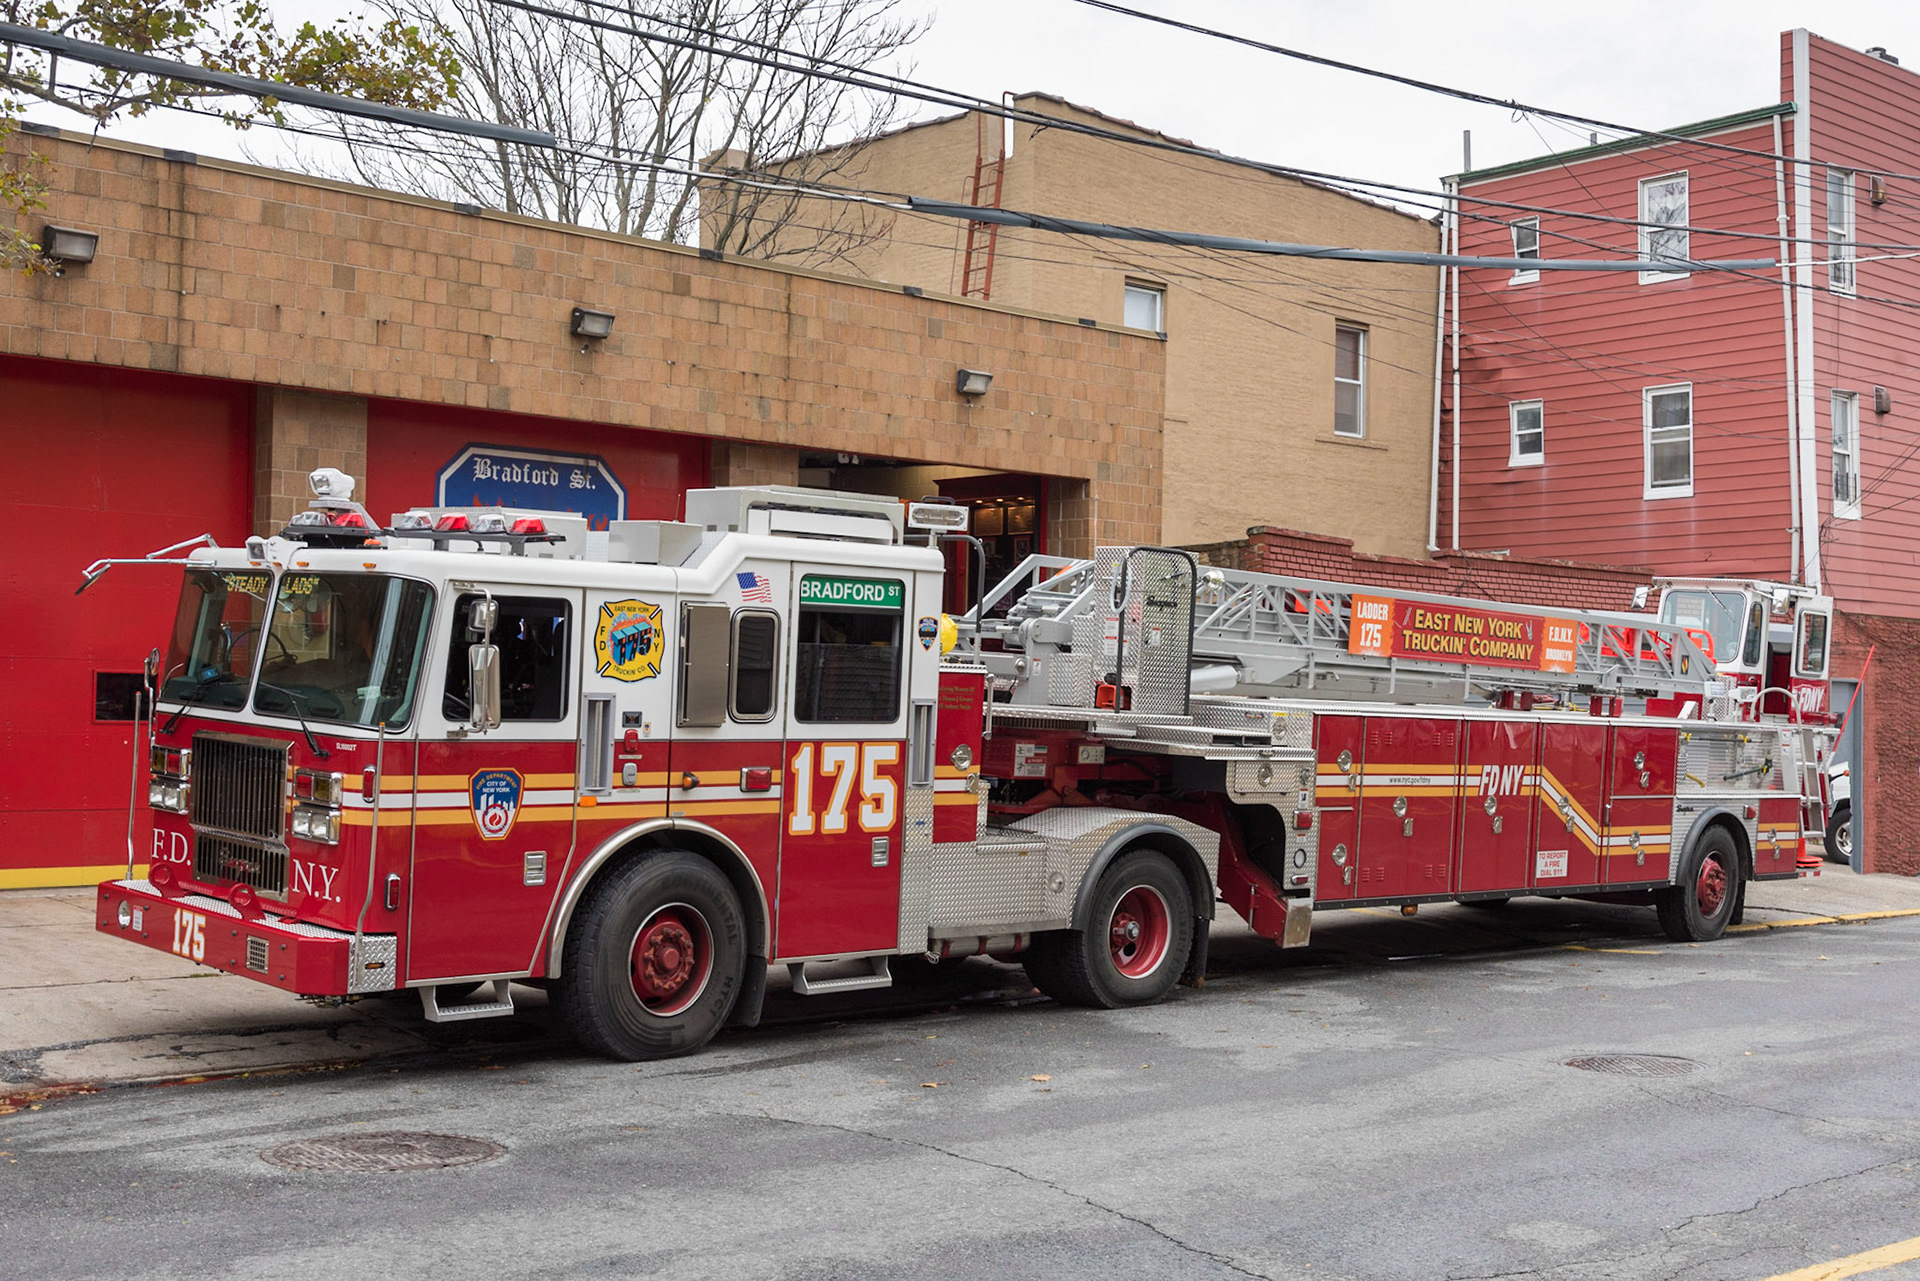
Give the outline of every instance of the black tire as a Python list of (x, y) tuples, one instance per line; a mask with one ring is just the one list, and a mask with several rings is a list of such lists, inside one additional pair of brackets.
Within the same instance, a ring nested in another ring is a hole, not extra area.
[(1843, 804), (1835, 808), (1826, 828), (1825, 858), (1830, 861), (1849, 865), (1852, 861), (1853, 837), (1850, 804)]
[(1738, 910), (1743, 886), (1741, 863), (1735, 843), (1724, 827), (1716, 825), (1701, 835), (1683, 861), (1678, 884), (1656, 891), (1655, 902), (1661, 926), (1670, 939), (1680, 942), (1703, 942), (1720, 938)]
[(561, 1021), (584, 1047), (614, 1058), (633, 1061), (672, 1057), (701, 1049), (722, 1028), (741, 990), (747, 951), (743, 916), (733, 886), (711, 862), (685, 851), (668, 850), (647, 855), (605, 876), (589, 889), (568, 933), (560, 976), (552, 994)]
[(1182, 873), (1165, 854), (1147, 847), (1123, 852), (1102, 874), (1095, 888), (1083, 929), (1056, 931), (1037, 937), (1026, 959), (1028, 975), (1040, 990), (1060, 1003), (1100, 1008), (1148, 1004), (1162, 999), (1178, 981), (1187, 966), (1193, 943), (1194, 919), (1191, 892)]

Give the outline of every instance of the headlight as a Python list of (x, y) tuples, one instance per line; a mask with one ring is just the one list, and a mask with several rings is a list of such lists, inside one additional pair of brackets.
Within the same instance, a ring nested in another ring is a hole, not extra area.
[(340, 806), (344, 790), (343, 776), (339, 773), (301, 769), (295, 772), (294, 793), (297, 799), (310, 801), (318, 805)]
[(306, 838), (311, 838), (311, 812), (303, 807), (295, 809), (292, 819), (292, 831), (295, 836)]
[(156, 744), (150, 748), (150, 770), (153, 774), (185, 780), (190, 777), (191, 749), (174, 748)]
[(173, 779), (162, 778), (149, 780), (149, 803), (152, 808), (170, 812), (183, 813), (187, 811), (190, 786)]
[(302, 805), (295, 808), (292, 820), (292, 835), (323, 843), (338, 844), (340, 817), (338, 812)]

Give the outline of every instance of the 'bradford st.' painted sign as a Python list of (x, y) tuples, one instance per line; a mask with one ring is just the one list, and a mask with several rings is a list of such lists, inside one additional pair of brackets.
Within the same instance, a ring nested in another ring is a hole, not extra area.
[(808, 576), (802, 579), (800, 601), (802, 606), (857, 607), (900, 610), (904, 600), (903, 586), (899, 581), (813, 576)]
[(569, 512), (585, 517), (591, 529), (606, 530), (609, 521), (626, 519), (626, 492), (605, 460), (593, 455), (566, 454), (499, 446), (469, 445), (438, 472), (438, 504), (442, 506), (497, 506), (555, 512)]
[(1572, 621), (1363, 595), (1354, 595), (1349, 630), (1349, 653), (1366, 655), (1501, 666), (1534, 670), (1573, 672), (1579, 625)]

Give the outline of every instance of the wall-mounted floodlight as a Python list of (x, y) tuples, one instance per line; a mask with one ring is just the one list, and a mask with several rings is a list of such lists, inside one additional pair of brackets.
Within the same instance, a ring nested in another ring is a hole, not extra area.
[(574, 307), (571, 314), (570, 331), (573, 336), (595, 340), (604, 339), (610, 335), (615, 319), (613, 313)]
[(993, 376), (990, 372), (962, 368), (957, 371), (956, 380), (956, 389), (960, 395), (970, 397), (984, 396), (990, 388)]
[(42, 256), (65, 266), (82, 266), (91, 262), (96, 255), (98, 234), (82, 230), (46, 225), (41, 235), (40, 242)]

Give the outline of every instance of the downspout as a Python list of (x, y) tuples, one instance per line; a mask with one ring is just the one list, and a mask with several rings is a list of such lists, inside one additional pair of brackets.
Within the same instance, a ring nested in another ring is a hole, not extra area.
[[(1435, 348), (1433, 357), (1432, 428), (1430, 478), (1426, 549), (1429, 554), (1438, 550), (1437, 531), (1439, 495), (1441, 446), (1441, 407), (1444, 366), (1444, 345), (1446, 329), (1446, 292), (1447, 272), (1444, 267), (1437, 272)], [(1440, 227), (1442, 252), (1446, 251), (1452, 211), (1443, 208)]]
[(1788, 442), (1790, 509), (1788, 572), (1789, 581), (1800, 582), (1798, 555), (1801, 520), (1800, 496), (1798, 484), (1797, 390), (1794, 336), (1794, 299), (1789, 264), (1790, 252), (1784, 164), (1780, 115), (1773, 117), (1773, 142), (1775, 155), (1777, 223), (1780, 242), (1780, 274), (1782, 290), (1786, 417)]
[(1813, 288), (1811, 252), (1812, 205), (1811, 188), (1811, 104), (1808, 30), (1801, 28), (1792, 32), (1792, 59), (1794, 94), (1795, 231), (1798, 241), (1795, 264), (1797, 350), (1795, 370), (1799, 404), (1796, 428), (1803, 582), (1818, 592), (1822, 583), (1819, 506), (1816, 484)]
[[(1460, 357), (1461, 324), (1460, 311), (1460, 268), (1456, 265), (1452, 271), (1452, 324), (1451, 355), (1452, 372), (1450, 413), (1451, 421), (1451, 514), (1450, 546), (1455, 552), (1461, 549), (1460, 526), (1461, 444)], [(1457, 182), (1448, 185), (1455, 194), (1452, 233), (1452, 252), (1458, 255), (1460, 244), (1460, 220)]]

